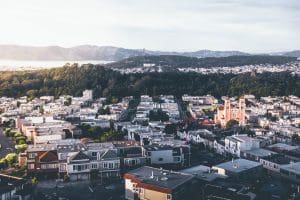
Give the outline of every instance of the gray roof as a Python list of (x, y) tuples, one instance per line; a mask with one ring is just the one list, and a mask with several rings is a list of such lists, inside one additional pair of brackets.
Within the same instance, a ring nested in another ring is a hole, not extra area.
[(109, 149), (107, 150), (102, 153), (101, 154), (101, 159), (113, 159), (117, 158), (117, 154), (116, 150)]
[(90, 159), (87, 155), (80, 151), (79, 152), (71, 157), (70, 156), (70, 161), (77, 161), (86, 160), (90, 160)]
[(56, 150), (56, 144), (38, 144), (36, 145), (28, 145), (27, 152), (31, 152), (44, 151)]
[(60, 153), (76, 152), (81, 151), (85, 151), (86, 149), (84, 145), (80, 143), (78, 144), (71, 144), (57, 145), (57, 152)]
[(227, 176), (224, 176), (216, 173), (211, 170), (210, 167), (202, 165), (197, 165), (199, 166), (196, 166), (182, 170), (180, 172), (194, 175), (195, 177), (195, 178), (209, 182), (211, 182), (218, 178), (227, 178)]
[(242, 151), (248, 154), (260, 157), (266, 157), (274, 154), (278, 154), (277, 153), (269, 150), (260, 148), (258, 148), (254, 149), (245, 151)]
[(281, 166), (281, 169), (286, 170), (292, 172), (296, 174), (300, 174), (300, 162), (295, 162), (297, 163), (294, 163), (286, 165)]
[(262, 165), (260, 163), (244, 159), (237, 159), (235, 160), (223, 163), (220, 164), (213, 167), (213, 168), (217, 167), (216, 168), (226, 169), (224, 170), (234, 172), (236, 173), (239, 173)]
[(294, 146), (282, 143), (278, 143), (268, 146), (268, 148), (281, 150), (284, 151), (289, 151), (294, 150), (299, 148), (298, 146)]
[(131, 171), (126, 174), (128, 174), (133, 176), (143, 183), (149, 184), (151, 185), (155, 185), (159, 187), (170, 189), (174, 189), (187, 182), (191, 180), (194, 176), (190, 174), (183, 173), (160, 169), (147, 166), (145, 166)]

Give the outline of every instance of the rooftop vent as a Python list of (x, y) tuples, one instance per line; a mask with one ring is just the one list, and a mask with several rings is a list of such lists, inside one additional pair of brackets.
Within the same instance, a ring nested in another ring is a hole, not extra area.
[(154, 174), (152, 170), (150, 178), (153, 179), (154, 178)]

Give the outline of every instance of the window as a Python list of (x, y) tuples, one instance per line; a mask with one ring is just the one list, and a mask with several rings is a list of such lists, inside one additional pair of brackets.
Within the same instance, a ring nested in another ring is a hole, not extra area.
[(158, 158), (158, 161), (163, 161), (163, 158)]
[(98, 167), (97, 163), (92, 163), (91, 166), (92, 169), (97, 169)]
[(32, 163), (30, 164), (28, 164), (28, 169), (34, 169), (35, 167), (36, 166)]
[(103, 163), (103, 168), (107, 168), (108, 167), (107, 163)]
[(114, 163), (109, 163), (109, 169), (113, 169), (114, 167)]
[(180, 161), (180, 157), (173, 157), (173, 161), (175, 162), (179, 162)]
[(36, 154), (37, 153), (29, 153), (29, 158), (31, 159), (35, 158)]
[(136, 164), (136, 160), (132, 160), (131, 162), (131, 166), (137, 165)]
[(172, 199), (172, 195), (171, 194), (167, 194), (167, 200), (171, 200)]
[(92, 157), (96, 157), (97, 156), (97, 152), (92, 152)]

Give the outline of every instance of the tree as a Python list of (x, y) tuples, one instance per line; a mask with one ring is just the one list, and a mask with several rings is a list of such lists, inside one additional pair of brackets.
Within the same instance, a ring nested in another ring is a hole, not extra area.
[(226, 129), (230, 129), (234, 127), (234, 126), (239, 124), (239, 122), (233, 119), (229, 120), (226, 124)]
[(15, 164), (17, 160), (17, 155), (14, 153), (9, 153), (11, 154), (7, 154), (5, 158), (9, 166), (11, 166)]
[(111, 114), (110, 109), (107, 105), (104, 109), (103, 107), (98, 110), (98, 114), (100, 115), (104, 115)]
[(39, 112), (42, 114), (44, 114), (44, 110), (43, 106), (40, 106), (39, 108)]
[(118, 131), (112, 130), (108, 130), (110, 131), (107, 131), (102, 134), (101, 135), (97, 141), (101, 142), (105, 142), (114, 140), (118, 140), (122, 138)]
[(241, 134), (245, 134), (250, 137), (254, 137), (256, 135), (254, 131), (252, 131), (248, 125), (246, 126), (241, 130)]
[(72, 103), (72, 98), (70, 97), (69, 96), (65, 102), (64, 100), (64, 105), (66, 106), (70, 106)]
[(166, 112), (165, 112), (160, 109), (156, 110), (151, 110), (149, 114), (149, 117), (150, 121), (162, 121), (164, 122), (169, 121), (169, 117)]
[(178, 127), (174, 124), (167, 124), (165, 127), (165, 133), (168, 134), (176, 134), (177, 128)]
[(34, 186), (38, 184), (38, 179), (35, 177), (34, 176), (31, 180), (32, 185), (34, 185)]

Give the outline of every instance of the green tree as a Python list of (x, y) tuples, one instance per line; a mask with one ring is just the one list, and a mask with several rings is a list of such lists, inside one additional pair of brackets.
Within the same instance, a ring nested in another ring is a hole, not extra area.
[(6, 155), (5, 159), (7, 162), (9, 166), (11, 166), (15, 164), (17, 160), (17, 155), (14, 153), (10, 153)]
[(226, 124), (226, 129), (230, 129), (234, 127), (234, 126), (239, 124), (239, 122), (233, 119), (229, 120)]
[(178, 127), (174, 124), (167, 124), (165, 127), (165, 133), (168, 134), (176, 134), (177, 128)]

